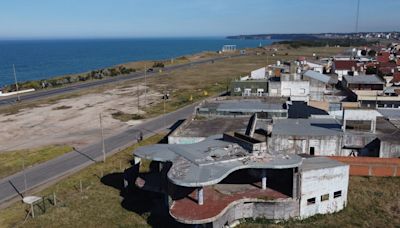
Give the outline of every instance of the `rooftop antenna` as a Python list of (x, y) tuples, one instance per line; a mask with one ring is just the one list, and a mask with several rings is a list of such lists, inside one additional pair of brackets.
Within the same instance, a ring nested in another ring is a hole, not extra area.
[(360, 5), (360, 0), (357, 0), (357, 7), (356, 20), (355, 33), (358, 33), (359, 25), (359, 21)]
[[(355, 35), (357, 36), (359, 28), (359, 22), (360, 6), (360, 0), (357, 0), (357, 4), (356, 17), (355, 31)], [(350, 40), (350, 47), (352, 46), (351, 41), (351, 37)], [(352, 55), (354, 54), (352, 51)], [(354, 56), (353, 57), (354, 59)]]

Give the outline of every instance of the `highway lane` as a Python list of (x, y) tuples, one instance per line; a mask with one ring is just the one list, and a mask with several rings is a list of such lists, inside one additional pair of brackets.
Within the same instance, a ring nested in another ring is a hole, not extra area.
[[(72, 172), (77, 171), (89, 165), (102, 160), (102, 145), (100, 141), (84, 148), (77, 148), (76, 151), (71, 152), (41, 164), (26, 169), (25, 174), (27, 182), (27, 190), (33, 189), (45, 184), (56, 180)], [(149, 120), (144, 123), (137, 126), (134, 126), (125, 131), (105, 139), (106, 152), (109, 153), (134, 143), (138, 138), (141, 131), (144, 136), (149, 136), (174, 124), (180, 120), (185, 119), (193, 113), (196, 104), (191, 105), (174, 112)], [(18, 196), (19, 192), (23, 192), (25, 188), (23, 171), (0, 180), (0, 204), (4, 203)]]
[[(100, 80), (96, 80), (84, 83), (80, 83), (71, 85), (64, 87), (53, 89), (45, 90), (41, 90), (34, 92), (26, 94), (21, 94), (20, 97), (22, 102), (27, 101), (31, 101), (40, 99), (56, 95), (59, 95), (76, 91), (84, 89), (91, 88), (112, 83), (122, 82), (123, 81), (142, 78), (145, 76), (145, 72), (137, 72), (126, 75), (122, 75), (114, 77), (107, 78)], [(194, 62), (169, 66), (164, 67), (162, 72), (168, 72), (174, 70), (197, 65), (219, 61), (229, 58), (237, 57), (242, 55), (234, 55), (230, 56), (226, 56), (196, 61)], [(0, 98), (0, 107), (3, 106), (15, 104), (17, 97), (13, 95), (12, 97)], [(158, 72), (148, 72), (146, 76), (151, 77), (159, 74)]]

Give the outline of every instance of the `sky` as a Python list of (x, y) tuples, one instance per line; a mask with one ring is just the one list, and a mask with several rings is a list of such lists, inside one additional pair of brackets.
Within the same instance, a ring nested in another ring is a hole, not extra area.
[[(154, 37), (186, 37), (223, 36), (245, 34), (286, 33), (355, 32), (357, 0), (0, 0), (0, 39), (62, 38), (107, 38)], [(400, 31), (399, 0), (361, 0), (359, 31)]]

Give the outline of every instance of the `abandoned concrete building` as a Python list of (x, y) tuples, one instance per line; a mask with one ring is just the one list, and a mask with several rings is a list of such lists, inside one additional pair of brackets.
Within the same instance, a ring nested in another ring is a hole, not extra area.
[(293, 154), (305, 154), (319, 156), (362, 156), (388, 158), (400, 157), (400, 130), (396, 126), (400, 121), (399, 109), (388, 110), (384, 109), (379, 111), (371, 109), (352, 109), (347, 108), (343, 110), (341, 116), (333, 116), (322, 110), (311, 107), (304, 102), (274, 101), (277, 103), (269, 103), (264, 100), (244, 99), (206, 101), (197, 108), (194, 116), (186, 120), (168, 136), (168, 143), (173, 144), (190, 144), (200, 142), (213, 135), (221, 135), (225, 132), (234, 131), (243, 133), (251, 126), (247, 124), (252, 113), (257, 115), (254, 122), (258, 135), (258, 139), (267, 143), (268, 148), (277, 151), (283, 151)]
[(256, 100), (254, 99), (223, 99), (219, 98), (205, 101), (195, 108), (195, 113), (192, 118), (188, 118), (179, 126), (168, 135), (168, 144), (189, 144), (199, 142), (204, 140), (211, 135), (220, 135), (221, 137), (224, 132), (236, 131), (245, 132), (249, 119), (252, 115), (257, 114), (258, 118), (271, 121), (273, 119), (287, 118), (288, 112), (285, 99), (271, 99), (265, 98)]
[[(222, 227), (244, 218), (264, 218), (272, 220), (286, 220), (292, 218), (303, 219), (318, 214), (324, 214), (333, 213), (341, 210), (347, 205), (347, 198), (349, 175), (349, 166), (327, 158), (319, 157), (300, 157), (299, 155), (268, 149), (266, 142), (251, 136), (256, 128), (252, 127), (249, 134), (233, 133), (226, 133), (221, 136), (212, 136), (199, 143), (187, 145), (176, 145), (160, 144), (140, 148), (134, 151), (136, 175), (130, 176), (126, 183), (134, 183), (140, 189), (162, 193), (165, 198), (165, 207), (169, 212), (170, 216), (181, 224), (192, 225), (204, 225), (208, 227)], [(146, 165), (143, 159), (152, 161), (152, 168), (149, 172), (139, 173), (140, 166)]]
[(284, 119), (274, 121), (271, 136), (268, 140), (268, 145), (272, 150), (279, 151), (287, 151), (288, 153), (301, 154), (306, 154), (322, 156), (341, 156), (341, 149), (343, 133), (341, 126), (335, 119), (310, 119)]

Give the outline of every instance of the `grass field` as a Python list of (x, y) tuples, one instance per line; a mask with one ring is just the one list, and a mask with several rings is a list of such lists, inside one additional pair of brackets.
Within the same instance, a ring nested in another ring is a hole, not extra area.
[(22, 170), (23, 166), (28, 167), (34, 165), (39, 164), (45, 161), (50, 160), (61, 155), (72, 151), (72, 147), (65, 145), (51, 145), (53, 146), (48, 146), (40, 148), (4, 152), (0, 153), (0, 178), (8, 176), (18, 172)]

